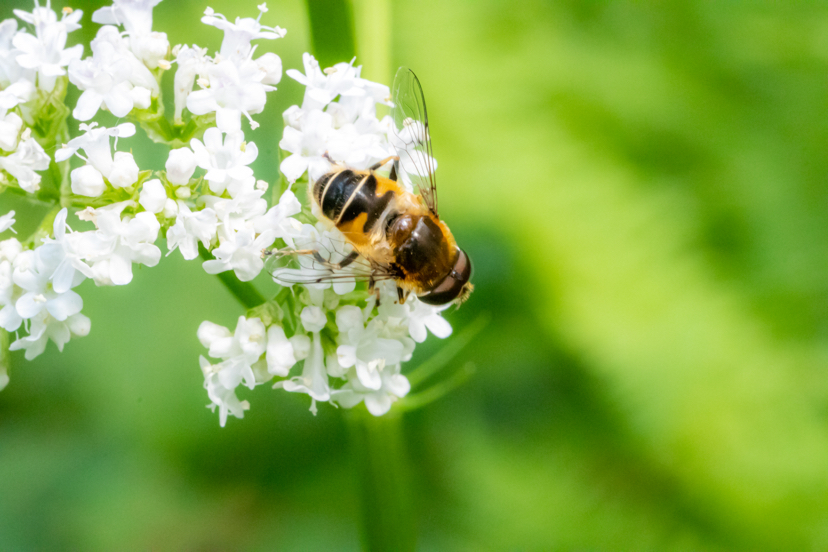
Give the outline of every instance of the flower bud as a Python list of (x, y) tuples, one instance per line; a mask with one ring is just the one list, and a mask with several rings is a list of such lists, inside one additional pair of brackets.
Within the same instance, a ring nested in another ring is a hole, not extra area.
[(17, 138), (23, 123), (21, 118), (16, 113), (8, 113), (0, 122), (0, 149), (4, 150), (8, 152), (14, 151), (17, 145)]
[(101, 173), (91, 165), (85, 165), (76, 169), (71, 172), (71, 189), (74, 194), (90, 197), (98, 197), (104, 192), (106, 187)]
[(16, 257), (22, 250), (22, 244), (15, 238), (11, 238), (0, 242), (0, 260), (7, 260), (12, 263)]
[(306, 331), (311, 332), (317, 332), (322, 330), (327, 323), (327, 319), (321, 308), (313, 306), (304, 308), (300, 316), (302, 324)]
[(165, 57), (169, 48), (169, 44), (166, 33), (160, 32), (152, 32), (145, 35), (132, 36), (130, 40), (130, 46), (133, 52), (145, 65), (151, 69), (155, 69), (159, 66), (159, 62)]
[(307, 335), (301, 334), (297, 334), (289, 338), (292, 347), (296, 361), (305, 359), (309, 355), (311, 346), (311, 340)]
[(139, 169), (132, 154), (127, 152), (115, 152), (113, 166), (108, 178), (109, 182), (116, 188), (126, 187), (136, 182), (138, 178)]
[(90, 319), (81, 313), (78, 313), (69, 317), (66, 321), (68, 328), (73, 335), (80, 337), (88, 335), (91, 327), (91, 323)]
[(275, 324), (269, 327), (267, 331), (267, 341), (266, 354), (267, 370), (270, 374), (284, 377), (288, 375), (290, 369), (296, 362), (292, 345), (286, 336), (283, 328)]
[(148, 211), (156, 214), (164, 210), (167, 200), (166, 192), (163, 185), (159, 179), (154, 179), (143, 183), (139, 198), (139, 203)]
[(283, 120), (285, 126), (294, 128), (300, 130), (301, 128), (300, 119), (303, 113), (302, 109), (297, 105), (293, 105), (286, 110), (283, 114)]
[(151, 91), (143, 86), (134, 86), (130, 92), (130, 97), (133, 103), (134, 108), (139, 109), (148, 109), (151, 105)]
[(169, 219), (176, 218), (179, 212), (179, 208), (177, 202), (171, 199), (167, 199), (164, 206), (163, 215), (164, 217)]
[(197, 331), (197, 337), (203, 346), (209, 349), (215, 341), (228, 338), (232, 335), (227, 328), (208, 321), (204, 321), (200, 325)]
[(282, 77), (282, 63), (280, 57), (274, 53), (269, 53), (264, 54), (255, 60), (261, 70), (265, 72), (266, 76), (261, 81), (262, 84), (273, 85), (278, 84)]
[(181, 185), (187, 184), (195, 171), (196, 165), (196, 158), (194, 153), (187, 147), (183, 148), (171, 150), (165, 165), (167, 178), (171, 183)]

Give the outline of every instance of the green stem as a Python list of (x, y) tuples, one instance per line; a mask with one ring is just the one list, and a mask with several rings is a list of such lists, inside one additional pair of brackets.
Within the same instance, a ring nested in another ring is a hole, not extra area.
[(164, 144), (173, 149), (187, 146), (192, 138), (201, 138), (205, 130), (214, 124), (216, 115), (212, 114), (200, 116), (193, 116), (184, 124), (171, 125), (166, 117), (161, 94), (155, 99), (148, 110), (135, 110), (129, 113), (129, 118), (140, 125), (153, 142)]
[(43, 238), (52, 236), (54, 221), (57, 215), (62, 208), (59, 204), (52, 208), (41, 221), (37, 228), (26, 240), (22, 242), (24, 245), (30, 245), (39, 246)]
[(352, 7), (348, 0), (306, 0), (306, 4), (309, 18), (312, 52), (323, 68), (329, 67), (341, 62), (349, 62), (356, 54)]
[(411, 551), (415, 549), (416, 539), (416, 525), (412, 508), (408, 477), (409, 471), (406, 458), (401, 414), (393, 410), (381, 417), (375, 417), (360, 407), (348, 413), (354, 464), (359, 481), (362, 516), (362, 535), (364, 548), (372, 552), (399, 551)]
[(390, 85), (391, 73), (391, 33), (392, 23), (391, 4), (389, 0), (354, 0), (354, 12), (356, 27), (358, 64), (363, 66), (361, 76), (373, 81)]
[(9, 382), (9, 375), (11, 368), (11, 358), (9, 348), (9, 334), (5, 329), (0, 329), (0, 390), (3, 390)]
[[(362, 516), (362, 533), (365, 548), (372, 552), (415, 550), (416, 528), (408, 486), (409, 473), (406, 459), (400, 412), (393, 410), (381, 417), (373, 417), (361, 406), (349, 413), (354, 461), (359, 481)], [(329, 67), (339, 62), (350, 61), (356, 53), (355, 34), (350, 0), (306, 0), (313, 52), (322, 67)], [(365, 26), (379, 26), (382, 38), (374, 43), (369, 43), (361, 50), (368, 61), (371, 51), (383, 50), (369, 61), (378, 65), (370, 69), (372, 75), (380, 75), (386, 71), (390, 54), (390, 34), (386, 34), (391, 22), (380, 18), (390, 18), (390, 8), (373, 15), (370, 22), (364, 21), (360, 31), (360, 39), (379, 30)], [(381, 0), (377, 4), (387, 5), (387, 0)], [(364, 9), (360, 14), (369, 17)]]
[[(266, 300), (252, 284), (240, 281), (232, 271), (226, 271), (221, 273), (217, 274), (218, 278), (237, 300), (248, 310), (263, 304)], [(200, 256), (205, 260), (211, 260), (215, 257), (199, 243), (199, 248)]]

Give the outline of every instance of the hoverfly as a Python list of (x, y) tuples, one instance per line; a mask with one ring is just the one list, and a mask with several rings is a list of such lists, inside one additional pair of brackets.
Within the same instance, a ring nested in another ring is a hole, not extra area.
[[(340, 248), (331, 243), (302, 251), (275, 251), (270, 253), (304, 255), (299, 264), (313, 270), (298, 274), (291, 269), (273, 272), (276, 282), (290, 284), (309, 284), (352, 280), (368, 281), (370, 290), (379, 281), (394, 280), (401, 303), (412, 292), (425, 304), (440, 305), (464, 302), (473, 289), (471, 261), (465, 251), (458, 247), (447, 225), (440, 219), (437, 207), (436, 182), (425, 100), (419, 80), (409, 68), (400, 67), (391, 88), (392, 114), (398, 146), (398, 155), (386, 158), (365, 170), (357, 170), (339, 164), (309, 186), (309, 194), (317, 212), (339, 230), (347, 243)], [(418, 194), (409, 192), (398, 182), (401, 156), (409, 169), (405, 174), (418, 188)], [(393, 161), (390, 174), (387, 178), (374, 172)]]

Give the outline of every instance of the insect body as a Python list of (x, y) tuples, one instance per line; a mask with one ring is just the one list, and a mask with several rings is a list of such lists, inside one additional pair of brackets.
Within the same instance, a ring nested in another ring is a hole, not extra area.
[(374, 170), (358, 171), (339, 167), (316, 181), (311, 190), (312, 198), (324, 216), (333, 222), (355, 249), (384, 275), (391, 276), (402, 290), (414, 292), (424, 303), (440, 305), (463, 299), (470, 293), (471, 262), (465, 252), (458, 248), (447, 225), (439, 219), (419, 197), (407, 191), (394, 180), (377, 175)]
[[(319, 283), (347, 278), (368, 280), (370, 288), (379, 280), (395, 280), (401, 301), (409, 293), (414, 293), (426, 304), (439, 305), (464, 301), (474, 288), (470, 282), (472, 266), (468, 255), (457, 246), (450, 230), (438, 215), (434, 167), (425, 102), (419, 81), (412, 71), (401, 67), (395, 79), (392, 92), (393, 112), (398, 154), (377, 163), (365, 171), (337, 165), (309, 187), (309, 193), (319, 212), (338, 228), (353, 250), (338, 263), (333, 263), (319, 250), (311, 250), (315, 268), (331, 270), (328, 276), (315, 274), (305, 279), (274, 275), (277, 280), (292, 283)], [(400, 172), (401, 156), (406, 175), (418, 189), (418, 195), (410, 192), (396, 180)], [(389, 178), (379, 175), (375, 171), (390, 161), (394, 162)], [(363, 266), (362, 275), (352, 271), (350, 277), (340, 272), (352, 264)]]

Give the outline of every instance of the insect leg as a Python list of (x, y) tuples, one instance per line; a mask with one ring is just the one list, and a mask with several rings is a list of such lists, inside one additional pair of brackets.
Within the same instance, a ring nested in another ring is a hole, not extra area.
[(305, 250), (290, 250), (268, 249), (263, 249), (261, 254), (262, 258), (273, 255), (281, 256), (294, 255), (305, 255), (316, 254), (316, 251), (311, 249)]
[(352, 263), (359, 257), (359, 253), (355, 250), (354, 250), (339, 263), (339, 268), (344, 268)]
[(399, 156), (390, 156), (386, 158), (375, 164), (370, 167), (369, 168), (370, 171), (374, 171), (378, 169), (390, 161), (393, 160), (395, 161), (395, 164), (399, 162)]
[(359, 257), (359, 253), (355, 250), (338, 263), (333, 263), (324, 258), (318, 251), (309, 250), (298, 253), (311, 254), (316, 261), (330, 269), (339, 270), (344, 268), (351, 264)]
[(399, 305), (405, 302), (405, 293), (403, 289), (401, 287), (397, 286), (398, 301)]
[(398, 180), (399, 166), (399, 161), (398, 159), (393, 162), (391, 171), (389, 175), (389, 179), (396, 182)]

